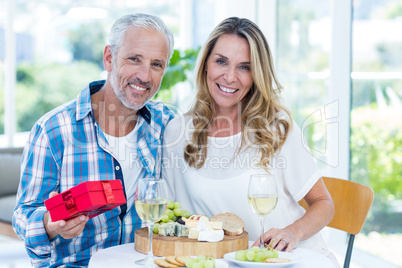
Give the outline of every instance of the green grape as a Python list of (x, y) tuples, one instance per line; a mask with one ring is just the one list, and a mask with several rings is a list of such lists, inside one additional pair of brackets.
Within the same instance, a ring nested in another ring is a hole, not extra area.
[(174, 207), (174, 202), (170, 200), (168, 200), (167, 205), (168, 210), (169, 209), (173, 209)]
[(267, 259), (268, 258), (273, 258), (274, 255), (272, 251), (268, 251), (264, 253)]
[(247, 260), (246, 255), (246, 251), (244, 250), (240, 250), (236, 252), (236, 260), (242, 261), (246, 261)]
[(178, 208), (175, 208), (173, 211), (175, 216), (177, 217), (182, 215), (182, 209)]
[(206, 260), (206, 256), (202, 255), (198, 255), (197, 257), (197, 261), (199, 262), (204, 261)]
[(193, 259), (191, 258), (187, 259), (185, 263), (186, 267), (193, 268), (215, 268), (215, 258), (213, 257), (207, 257), (203, 255), (199, 255), (198, 257), (197, 255), (197, 259)]
[(153, 227), (153, 233), (158, 234), (159, 232), (159, 226), (160, 224), (159, 223), (155, 223)]
[(172, 220), (172, 221), (176, 222), (177, 218), (175, 215), (173, 215)]
[(273, 248), (271, 252), (273, 253), (273, 258), (278, 258), (278, 252), (275, 250)]
[(192, 268), (204, 268), (204, 261), (200, 262), (197, 262), (192, 265)]
[(255, 253), (253, 250), (247, 250), (246, 253), (246, 257), (248, 261), (253, 261), (255, 257), (256, 254)]
[(166, 214), (162, 216), (161, 221), (166, 223), (167, 221), (168, 223), (169, 218)]
[(174, 215), (174, 212), (172, 210), (168, 209), (166, 212), (166, 216), (167, 215), (169, 219), (172, 219)]
[(215, 267), (214, 262), (213, 260), (206, 260), (204, 263), (204, 267), (207, 268), (214, 268)]
[(192, 268), (193, 266), (193, 264), (197, 262), (197, 260), (193, 258), (188, 258), (185, 262), (186, 267)]
[(258, 246), (254, 246), (250, 249), (256, 253), (260, 252), (260, 248)]
[(266, 258), (265, 254), (263, 252), (260, 252), (256, 253), (254, 260), (254, 262), (263, 262)]
[(182, 210), (182, 215), (180, 216), (187, 218), (190, 216), (190, 212), (187, 210)]
[(272, 249), (269, 250), (266, 248), (252, 247), (252, 248), (245, 250), (241, 250), (237, 251), (235, 256), (236, 260), (243, 261), (263, 262), (265, 259), (272, 258), (276, 258), (278, 257), (278, 253), (276, 250)]
[(181, 204), (179, 202), (175, 202), (174, 205), (174, 209), (176, 209), (181, 208)]

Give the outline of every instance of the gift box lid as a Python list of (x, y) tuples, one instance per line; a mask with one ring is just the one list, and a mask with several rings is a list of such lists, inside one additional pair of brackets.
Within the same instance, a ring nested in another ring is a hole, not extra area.
[(102, 183), (108, 182), (109, 183), (112, 190), (122, 190), (123, 188), (122, 184), (120, 180), (106, 180), (102, 181), (89, 181), (81, 183), (53, 197), (46, 200), (45, 199), (45, 204), (48, 210), (49, 210), (63, 203), (64, 202), (63, 195), (69, 192), (70, 192), (73, 198), (89, 192), (102, 191), (104, 190)]

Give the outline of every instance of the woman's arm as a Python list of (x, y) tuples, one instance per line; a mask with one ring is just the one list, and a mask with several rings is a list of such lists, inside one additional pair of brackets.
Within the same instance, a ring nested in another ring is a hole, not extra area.
[[(332, 199), (323, 182), (322, 178), (320, 178), (304, 198), (309, 206), (309, 208), (303, 216), (292, 224), (282, 229), (272, 228), (264, 234), (264, 239), (265, 243), (270, 243), (273, 238), (272, 246), (277, 250), (281, 250), (286, 249), (286, 252), (290, 252), (295, 248), (296, 248), (299, 242), (307, 239), (319, 232), (323, 228), (332, 220), (335, 211)], [(258, 245), (258, 241), (256, 241), (253, 246)]]

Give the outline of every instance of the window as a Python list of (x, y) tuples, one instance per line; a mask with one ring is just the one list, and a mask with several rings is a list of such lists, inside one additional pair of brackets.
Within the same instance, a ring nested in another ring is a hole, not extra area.
[(4, 134), (4, 112), (5, 108), (4, 106), (5, 84), (5, 48), (5, 43), (6, 11), (7, 9), (5, 0), (1, 0), (3, 1), (0, 1), (0, 135)]
[(351, 180), (368, 185), (375, 190), (375, 196), (372, 208), (363, 230), (363, 234), (356, 239), (356, 246), (381, 257), (397, 265), (402, 265), (402, 262), (392, 244), (384, 251), (377, 251), (377, 247), (370, 246), (383, 242), (388, 245), (391, 240), (401, 244), (401, 237), (396, 234), (402, 233), (402, 182), (401, 178), (402, 170), (402, 106), (401, 102), (402, 94), (402, 36), (398, 33), (402, 27), (402, 3), (398, 1), (355, 1), (353, 16), (353, 39), (351, 127)]
[[(356, 238), (354, 256), (358, 257), (351, 261), (366, 267), (371, 255), (379, 256), (389, 267), (402, 265), (401, 259), (396, 251), (401, 243), (402, 221), (402, 150), (402, 37), (399, 33), (402, 26), (402, 2), (393, 0), (379, 1), (361, 1), (353, 1), (352, 39), (351, 85), (350, 130), (350, 179), (371, 187), (375, 192), (375, 199), (363, 230)], [(323, 120), (327, 106), (331, 106), (330, 97), (331, 91), (344, 89), (329, 88), (329, 83), (334, 74), (330, 72), (331, 32), (334, 26), (330, 21), (330, 9), (335, 1), (295, 0), (278, 1), (276, 62), (279, 75), (284, 87), (283, 96), (285, 103), (291, 110), (296, 122), (302, 129), (311, 150), (324, 174), (327, 174), (329, 163), (326, 153), (327, 146), (326, 137), (328, 131)], [(360, 258), (362, 251), (369, 253)]]
[[(14, 2), (14, 11), (13, 21), (15, 34), (16, 56), (15, 117), (16, 133), (27, 132), (41, 116), (59, 105), (76, 97), (79, 92), (91, 81), (105, 78), (102, 58), (104, 46), (108, 43), (108, 36), (112, 23), (119, 17), (125, 14), (139, 12), (150, 13), (161, 17), (176, 36), (176, 46), (180, 46), (179, 26), (180, 22), (180, 0), (133, 1), (125, 0), (109, 0), (94, 2), (89, 0), (79, 1), (68, 0), (55, 2), (50, 0), (39, 1), (18, 0)], [(3, 73), (4, 65), (4, 42), (1, 42), (0, 49), (1, 60), (0, 67), (1, 76), (0, 81), (0, 134), (4, 134), (4, 77)], [(4, 16), (0, 16), (0, 39), (4, 36)], [(26, 135), (20, 140), (15, 141), (17, 134), (14, 138), (14, 146), (23, 146), (26, 140)], [(1, 5), (5, 6), (7, 1), (0, 1)], [(6, 9), (1, 7), (0, 12), (4, 13)]]
[(327, 153), (325, 121), (323, 117), (323, 106), (329, 102), (328, 80), (329, 76), (330, 22), (330, 1), (311, 1), (287, 0), (278, 2), (277, 29), (277, 71), (284, 88), (283, 96), (286, 106), (291, 110), (293, 118), (301, 128), (307, 140), (308, 145), (320, 168), (325, 169), (328, 162)]

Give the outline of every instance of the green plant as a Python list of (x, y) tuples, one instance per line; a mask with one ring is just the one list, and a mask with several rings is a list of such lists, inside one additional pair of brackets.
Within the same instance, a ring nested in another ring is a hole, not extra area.
[(58, 106), (66, 102), (75, 98), (82, 89), (86, 86), (89, 81), (99, 80), (101, 71), (96, 64), (89, 62), (82, 61), (80, 62), (75, 62), (65, 65), (58, 63), (45, 63), (23, 64), (19, 65), (17, 71), (16, 100), (17, 126), (17, 131), (29, 131), (37, 120), (46, 113)]
[(160, 89), (154, 98), (159, 98), (166, 102), (170, 102), (171, 98), (171, 91), (174, 86), (179, 83), (187, 81), (191, 83), (191, 79), (192, 75), (195, 65), (197, 56), (199, 52), (199, 48), (197, 49), (187, 49), (183, 51), (175, 50), (170, 60), (169, 65), (165, 73), (161, 83)]
[(374, 110), (370, 108), (360, 108), (353, 111), (352, 116), (353, 127), (351, 130), (351, 172), (350, 174), (351, 180), (370, 186), (375, 191), (375, 196), (373, 205), (363, 231), (394, 232), (401, 232), (401, 228), (400, 223), (402, 219), (402, 213), (398, 213), (391, 205), (395, 200), (402, 200), (402, 158), (402, 130), (397, 116), (385, 115), (379, 110)]

